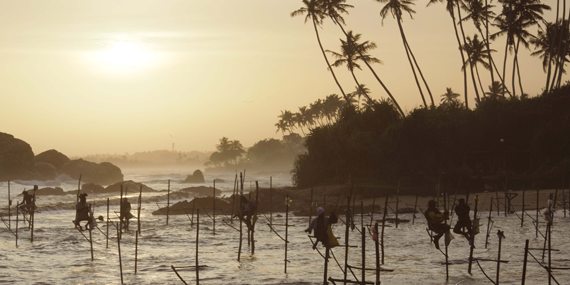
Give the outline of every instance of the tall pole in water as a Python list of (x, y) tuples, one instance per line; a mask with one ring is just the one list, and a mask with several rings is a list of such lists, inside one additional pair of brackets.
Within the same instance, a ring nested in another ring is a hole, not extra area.
[(287, 256), (288, 236), (288, 226), (289, 228), (288, 221), (289, 203), (289, 197), (287, 193), (286, 198), (286, 210), (285, 229), (285, 269), (285, 273), (287, 273), (287, 261), (288, 263)]
[(214, 178), (213, 185), (213, 235), (215, 235), (215, 226), (216, 208), (216, 191), (215, 193), (216, 188), (215, 184), (216, 182)]
[[(199, 284), (199, 262), (198, 258), (199, 254), (198, 255), (199, 245), (199, 209), (197, 209), (197, 219), (196, 226), (197, 224), (196, 237), (196, 252), (195, 256), (196, 262), (196, 283)], [(239, 262), (239, 258), (238, 256), (238, 260)], [(241, 243), (240, 244), (241, 246)]]
[[(348, 261), (349, 238), (349, 228), (351, 216), (350, 203), (351, 197), (349, 196), (351, 195), (347, 196), (347, 207), (345, 219), (346, 220), (345, 227), (345, 250), (344, 271), (344, 280), (346, 280), (347, 279)], [(346, 282), (343, 283), (346, 284)]]
[(107, 211), (106, 228), (106, 247), (108, 250), (109, 240), (109, 207), (110, 201), (108, 197), (107, 200)]
[(138, 221), (137, 226), (138, 227), (137, 231), (137, 235), (140, 235), (141, 233), (141, 223), (140, 216), (142, 208), (142, 184), (140, 185), (139, 200), (139, 204), (137, 218)]
[(169, 219), (169, 207), (170, 201), (169, 203), (170, 199), (169, 200), (170, 192), (170, 178), (168, 181), (167, 199), (167, 210), (166, 225), (168, 225)]
[(270, 187), (269, 191), (270, 197), (270, 223), (272, 226), (272, 191), (273, 193), (272, 188), (272, 178), (270, 175)]
[(10, 180), (8, 180), (8, 204), (9, 220), (9, 228), (11, 231), (11, 208), (12, 202), (10, 198)]
[[(475, 224), (473, 223), (471, 227), (470, 240), (470, 251), (468, 269), (468, 273), (471, 274), (471, 270), (473, 257), (473, 251), (475, 247), (474, 244), (474, 239), (475, 233), (473, 229), (475, 228)], [(477, 216), (479, 199), (477, 194), (474, 199), (475, 205), (475, 207), (473, 221), (479, 223)]]
[(242, 247), (243, 229), (243, 208), (241, 204), (241, 203), (243, 196), (243, 177), (241, 172), (240, 175), (240, 196), (238, 204), (239, 210), (239, 218), (240, 222), (239, 231), (240, 235), (239, 238), (238, 257), (238, 262), (240, 262), (241, 252)]
[(38, 191), (38, 186), (36, 185), (34, 185), (33, 194), (33, 201), (31, 207), (31, 215), (30, 219), (31, 229), (31, 242), (33, 242), (34, 227), (35, 217), (35, 211), (36, 193), (37, 189)]

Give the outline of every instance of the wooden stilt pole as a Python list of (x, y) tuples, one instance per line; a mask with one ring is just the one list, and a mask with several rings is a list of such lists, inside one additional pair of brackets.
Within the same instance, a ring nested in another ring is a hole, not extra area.
[(235, 204), (235, 200), (237, 195), (237, 187), (238, 183), (237, 178), (237, 174), (236, 172), (234, 183), (234, 187), (232, 195), (232, 207), (230, 223), (233, 224), (233, 221), (235, 214), (234, 208)]
[(495, 184), (496, 201), (497, 205), (497, 216), (500, 216), (500, 201), (498, 191), (497, 185)]
[[(444, 236), (445, 252), (445, 256), (446, 274), (446, 280), (449, 280), (449, 271), (448, 252), (448, 244), (445, 235)], [(444, 211), (448, 210), (447, 209), (447, 193), (445, 192), (443, 193), (444, 197)], [(444, 222), (447, 226), (447, 221), (445, 221)]]
[[(551, 223), (548, 223), (547, 227), (546, 225), (546, 232), (548, 236), (548, 281), (548, 285), (552, 284), (552, 249), (551, 245), (552, 237), (552, 232)], [(550, 215), (552, 222), (552, 212)]]
[(388, 203), (388, 196), (387, 194), (385, 201), (384, 211), (383, 216), (382, 222), (381, 241), (381, 250), (382, 260), (382, 264), (384, 264), (384, 258), (385, 254), (384, 247), (384, 233), (386, 220)]
[(29, 223), (31, 227), (31, 242), (33, 242), (34, 238), (34, 226), (35, 220), (36, 196), (36, 191), (38, 190), (38, 186), (36, 185), (34, 185), (33, 194), (33, 201), (31, 206), (31, 210), (30, 223)]
[(8, 180), (8, 208), (9, 216), (8, 223), (10, 231), (11, 229), (11, 207), (12, 203), (10, 195), (10, 180)]
[(285, 268), (284, 272), (287, 273), (287, 266), (288, 260), (287, 256), (288, 244), (288, 226), (289, 228), (288, 221), (289, 203), (289, 197), (287, 193), (286, 198), (286, 210), (285, 229), (285, 260), (284, 265), (285, 263)]
[(502, 240), (504, 237), (501, 231), (499, 231), (498, 234), (499, 243), (498, 244), (499, 248), (498, 249), (497, 268), (496, 273), (496, 280), (495, 285), (499, 285), (500, 268), (501, 258), (501, 250)]
[(522, 207), (521, 222), (521, 226), (522, 228), (524, 224), (525, 210), (525, 187), (523, 184), (522, 195)]
[(138, 256), (138, 242), (139, 234), (138, 229), (135, 236), (135, 275), (137, 274), (137, 270)]
[(491, 201), (490, 204), (488, 220), (487, 231), (485, 245), (485, 249), (487, 249), (488, 241), (490, 234), (490, 229), (491, 219), (493, 203), (493, 197), (491, 197)]
[(238, 257), (238, 262), (240, 262), (242, 245), (243, 231), (243, 211), (242, 202), (241, 202), (243, 198), (243, 177), (241, 172), (240, 175), (240, 198), (238, 203), (239, 207), (240, 219), (239, 217), (240, 222), (239, 231), (240, 235), (239, 238)]
[[(473, 229), (475, 228), (475, 225), (473, 222), (471, 228), (470, 233), (470, 251), (468, 267), (468, 273), (471, 274), (472, 263), (473, 259), (473, 252), (475, 247), (474, 242), (475, 233)], [(477, 194), (475, 200), (475, 205), (473, 221), (474, 222), (477, 221), (478, 224), (477, 216), (479, 199)]]
[(566, 192), (564, 188), (562, 188), (563, 200), (563, 208), (564, 218), (566, 218)]
[(17, 249), (18, 246), (18, 230), (19, 214), (19, 203), (17, 203), (16, 210), (17, 211), (16, 216), (16, 241), (15, 243)]
[(193, 227), (194, 223), (194, 221), (193, 223), (195, 208), (196, 202), (195, 199), (192, 207), (192, 217), (191, 224)]
[(108, 197), (107, 200), (107, 210), (106, 227), (106, 249), (108, 249), (109, 245), (109, 209), (110, 201)]
[(169, 214), (170, 198), (170, 178), (168, 181), (167, 198), (167, 210), (166, 221), (166, 225), (168, 225), (169, 221)]
[[(346, 223), (345, 224), (345, 250), (344, 271), (344, 280), (346, 280), (347, 279), (348, 261), (349, 238), (349, 232), (351, 215), (350, 203), (351, 199), (350, 195), (348, 196), (347, 197), (347, 208), (345, 218)], [(346, 282), (343, 283), (346, 284)]]
[(416, 212), (418, 199), (418, 194), (416, 194), (415, 204), (414, 207), (414, 211), (412, 219), (412, 225), (414, 225), (415, 220), (416, 216)]
[(396, 198), (395, 221), (396, 228), (398, 228), (399, 221), (398, 216), (399, 209), (398, 211), (399, 203), (399, 194), (401, 182), (401, 178), (398, 182), (396, 197)]
[[(255, 232), (255, 222), (254, 224), (253, 219), (252, 217), (251, 226), (251, 238), (252, 252), (252, 256), (255, 252), (255, 240), (254, 236)], [(258, 181), (255, 181), (256, 187), (256, 197), (255, 206), (257, 209), (257, 207), (259, 203), (259, 192)], [(253, 215), (257, 215), (257, 210), (255, 210), (253, 214)], [(253, 210), (252, 208), (251, 210)]]
[(539, 213), (538, 204), (539, 197), (538, 194), (538, 186), (536, 189), (536, 221), (535, 219), (536, 223), (535, 232), (536, 238), (538, 238), (538, 211)]
[(270, 175), (270, 187), (269, 191), (270, 201), (270, 223), (272, 226), (272, 191), (273, 193), (272, 186), (272, 178)]
[(361, 227), (364, 227), (363, 217), (364, 215), (363, 205), (363, 201), (361, 201)]
[(120, 217), (119, 220), (120, 220), (119, 225), (119, 233), (118, 237), (120, 240), (122, 233), (123, 219), (125, 218), (123, 214), (123, 184), (121, 184), (120, 197), (119, 216)]
[(376, 196), (376, 192), (374, 192), (373, 198), (373, 202), (372, 209), (370, 215), (370, 222), (369, 226), (372, 226), (372, 223), (374, 219), (375, 202)]
[(215, 182), (216, 182), (214, 178), (213, 185), (213, 235), (215, 235), (215, 225), (216, 219), (215, 221), (216, 215), (216, 194), (215, 190), (216, 190)]
[(361, 239), (362, 239), (361, 243), (362, 251), (361, 249), (362, 258), (361, 256), (362, 262), (362, 269), (361, 271), (362, 275), (361, 280), (362, 284), (367, 284), (365, 283), (366, 269), (366, 258), (365, 254), (366, 240), (366, 230), (365, 226), (362, 226), (361, 229), (362, 229), (361, 234)]
[(91, 260), (94, 261), (93, 247), (92, 232), (92, 222), (94, 218), (91, 214), (91, 209), (92, 205), (90, 204), (88, 205), (89, 213), (89, 219), (88, 223), (89, 229), (88, 227), (89, 233), (90, 250), (91, 254)]
[(328, 261), (330, 257), (329, 254), (330, 254), (330, 250), (328, 246), (326, 246), (325, 253), (324, 270), (324, 279), (323, 283), (324, 285), (328, 284), (328, 279), (327, 281), (328, 273)]
[[(196, 249), (195, 260), (196, 266), (196, 284), (199, 284), (199, 240), (199, 215), (200, 211), (201, 210), (197, 209), (197, 219), (196, 226), (197, 224), (196, 237)], [(240, 251), (241, 249), (241, 235), (240, 237)], [(239, 254), (238, 256), (238, 262), (239, 260)], [(240, 224), (241, 226), (241, 221)]]
[(529, 245), (529, 241), (528, 238), (525, 242), (525, 250), (523, 262), (522, 279), (521, 285), (525, 285), (526, 273), (527, 262), (528, 252)]
[(380, 284), (380, 273), (381, 269), (380, 265), (379, 252), (378, 233), (378, 223), (376, 222), (374, 226), (375, 232), (377, 236), (377, 238), (375, 242), (375, 250), (376, 270), (375, 275), (376, 277), (375, 284), (378, 285)]
[(119, 225), (117, 234), (118, 250), (119, 260), (120, 266), (120, 270), (121, 284), (125, 284), (123, 282), (123, 277), (122, 262), (121, 255), (120, 242), (120, 238), (121, 234), (120, 231), (120, 227)]
[(137, 236), (141, 234), (141, 221), (140, 216), (142, 208), (142, 183), (140, 187), (139, 198), (137, 218), (138, 221), (137, 226)]

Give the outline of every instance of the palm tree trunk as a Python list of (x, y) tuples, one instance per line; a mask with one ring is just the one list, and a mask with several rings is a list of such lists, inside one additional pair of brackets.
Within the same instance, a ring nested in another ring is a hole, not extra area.
[[(453, 10), (449, 11), (449, 12), (452, 19), (456, 38), (457, 42), (458, 42), (460, 54), (461, 54), (462, 64), (465, 62), (465, 58), (463, 53), (462, 46), (459, 36), (456, 23), (455, 22), (455, 18)], [(467, 78), (467, 74), (465, 70), (463, 70), (464, 85), (464, 89), (465, 105), (466, 109), (469, 109), (468, 104), (468, 99)]]
[[(387, 93), (398, 109), (403, 118), (405, 116), (402, 110), (397, 102), (391, 93), (382, 81), (375, 72), (368, 62), (364, 61), (367, 66), (381, 85), (385, 91)], [(332, 17), (334, 23), (339, 26), (345, 36), (347, 36), (346, 32), (342, 26), (336, 19), (335, 17)], [(358, 54), (362, 57), (364, 56), (360, 53)]]
[(416, 84), (418, 88), (423, 102), (426, 109), (428, 108), (428, 106), (426, 102), (420, 85), (412, 62), (410, 56), (410, 52), (409, 52), (402, 26), (401, 25), (401, 21), (399, 16), (397, 16), (397, 20), (401, 36), (404, 46), (407, 56), (409, 62), (415, 79)]
[(320, 48), (327, 64), (328, 68), (332, 75), (344, 98), (348, 103), (348, 98), (344, 92), (340, 84), (337, 79), (335, 74), (329, 62), (324, 49), (321, 42), (316, 23), (316, 21), (313, 16), (313, 19), (312, 17), (314, 28), (317, 38)]
[[(503, 86), (507, 86), (504, 83), (504, 81), (506, 73), (506, 64), (508, 52), (508, 39), (509, 35), (507, 35), (507, 38), (505, 48), (505, 53), (503, 65), (502, 77), (503, 79)], [(505, 97), (505, 91), (503, 91), (503, 97)], [(513, 97), (512, 93), (511, 96), (512, 97)]]
[(520, 38), (518, 38), (517, 43), (518, 44), (514, 45), (514, 50), (515, 50), (513, 59), (512, 78), (512, 87), (513, 97), (516, 97), (515, 81), (516, 77), (516, 65), (518, 53), (518, 47), (520, 43)]
[(434, 100), (431, 92), (429, 87), (417, 62), (409, 44), (406, 38), (406, 45), (410, 52), (410, 54), (415, 65), (416, 66), (422, 80), (424, 84), (425, 85), (431, 100), (433, 108), (434, 106), (435, 108)]
[(483, 98), (484, 97), (486, 96), (480, 79), (480, 75), (479, 73), (477, 64), (475, 64), (475, 68), (477, 76), (478, 81), (482, 94)]
[[(491, 67), (492, 57), (490, 48), (489, 35), (489, 28), (488, 17), (488, 13), (486, 13), (485, 16), (485, 20), (486, 38), (485, 36), (486, 41), (486, 45), (489, 58), (489, 64)], [(494, 73), (492, 68), (490, 68), (491, 79), (491, 83), (494, 82)], [(485, 0), (485, 4), (488, 9), (488, 0)], [(485, 96), (483, 89), (482, 88), (483, 96)]]
[[(522, 85), (522, 81), (520, 73), (520, 69), (518, 59), (518, 53), (520, 45), (520, 39), (519, 37), (515, 50), (515, 64), (514, 68), (516, 68), (516, 70), (518, 78), (519, 88), (521, 93), (521, 97), (524, 94)], [(514, 73), (513, 76), (514, 78)], [(514, 88), (512, 89), (514, 90)], [(514, 93), (514, 91), (512, 92)]]
[(563, 25), (566, 18), (566, 0), (564, 0), (563, 3), (563, 14), (561, 24), (563, 36), (560, 38), (559, 49), (560, 47), (559, 68), (559, 72), (556, 85), (558, 89), (559, 88), (561, 83), (562, 73), (565, 62), (567, 47), (563, 47), (563, 43), (568, 36), (567, 33), (567, 29), (564, 29)]
[(524, 94), (523, 85), (522, 86), (522, 81), (520, 73), (520, 68), (518, 60), (518, 56), (517, 58), (516, 63), (517, 70), (517, 74), (519, 81), (519, 86), (521, 93), (521, 99)]
[[(467, 55), (469, 59), (468, 59), (470, 67), (471, 75), (475, 92), (478, 102), (480, 99), (479, 95), (478, 90), (473, 72), (473, 68), (472, 63), (470, 57), (470, 55)], [(464, 46), (466, 43), (465, 35), (462, 23), (462, 21), (459, 21), (460, 28), (463, 39)], [(462, 17), (461, 14), (461, 10), (460, 5), (457, 5), (458, 15), (458, 16), (461, 20)]]

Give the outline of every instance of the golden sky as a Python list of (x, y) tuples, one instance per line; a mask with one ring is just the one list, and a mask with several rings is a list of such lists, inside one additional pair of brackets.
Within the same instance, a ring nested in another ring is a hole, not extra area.
[[(30, 143), (36, 154), (49, 149), (56, 149), (70, 156), (104, 153), (121, 153), (171, 148), (173, 142), (178, 150), (212, 150), (222, 136), (240, 140), (246, 148), (261, 139), (280, 136), (274, 127), (281, 110), (295, 110), (329, 94), (339, 92), (327, 69), (310, 22), (304, 25), (302, 17), (291, 18), (290, 13), (302, 6), (299, 0), (203, 0), (199, 1), (149, 0), (61, 0), (39, 1), (0, 1), (0, 132), (7, 132)], [(425, 8), (427, 1), (417, 1), (413, 21), (406, 15), (403, 23), (407, 38), (437, 102), (447, 86), (463, 96), (463, 77), (460, 70), (461, 62), (451, 20), (441, 3)], [(374, 41), (379, 47), (370, 53), (385, 63), (374, 68), (406, 112), (422, 104), (403, 47), (396, 22), (390, 15), (382, 26), (379, 12), (383, 4), (368, 0), (356, 0), (347, 2), (355, 6), (346, 17), (347, 29), (363, 35), (363, 39)], [(526, 50), (520, 52), (520, 63), (525, 92), (533, 96), (540, 92), (546, 82), (539, 58), (532, 58)], [(319, 31), (325, 49), (339, 51), (340, 29), (327, 20)], [(360, 81), (372, 90), (371, 98), (387, 97), (381, 87), (367, 70), (357, 72)], [(352, 92), (355, 86), (349, 72), (343, 67), (335, 70), (346, 92)], [(504, 37), (492, 43), (497, 64), (502, 65)], [(480, 69), (484, 87), (490, 84), (489, 74)], [(470, 22), (466, 24), (466, 35), (473, 35), (475, 30)], [(470, 106), (474, 106), (474, 91), (469, 88)], [(545, 19), (553, 20), (555, 11), (546, 11)], [(544, 1), (555, 8), (556, 1)]]

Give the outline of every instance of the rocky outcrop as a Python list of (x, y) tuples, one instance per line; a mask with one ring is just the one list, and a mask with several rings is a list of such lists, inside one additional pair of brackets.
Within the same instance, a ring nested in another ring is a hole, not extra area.
[[(187, 200), (179, 202), (171, 206), (169, 210), (169, 215), (182, 215), (192, 212), (192, 208), (201, 210), (206, 209), (211, 209), (214, 201), (212, 197), (208, 197), (204, 198), (196, 198), (189, 203)], [(231, 210), (231, 205), (228, 201), (216, 198), (216, 210)], [(166, 207), (152, 212), (153, 215), (166, 215)]]
[(52, 150), (45, 151), (35, 156), (33, 160), (34, 160), (35, 163), (43, 162), (41, 163), (48, 163), (52, 165), (58, 170), (62, 168), (64, 164), (70, 161), (70, 159), (65, 155), (57, 151), (58, 150), (50, 149)]
[(180, 183), (203, 183), (205, 182), (203, 174), (200, 170), (196, 170), (192, 175), (187, 176), (187, 178)]
[(4, 133), (0, 133), (0, 181), (13, 180), (19, 179), (24, 180), (30, 180), (37, 179), (37, 176), (33, 159), (34, 159), (34, 155), (31, 146), (27, 143), (9, 134)]
[(38, 180), (42, 180), (42, 181), (55, 179), (57, 177), (58, 173), (56, 169), (52, 164), (43, 162), (38, 162), (36, 163), (35, 164), (35, 169), (37, 177)]
[(139, 193), (141, 185), (142, 187), (142, 191), (145, 192), (157, 192), (157, 191), (141, 183), (138, 183), (131, 180), (123, 182), (121, 182), (110, 185), (109, 186), (105, 188), (105, 193), (116, 192), (120, 192), (121, 190), (121, 184), (123, 188), (123, 191), (127, 191), (127, 193)]
[(77, 160), (71, 160), (64, 164), (61, 169), (61, 172), (68, 175), (74, 179), (79, 179), (80, 175), (83, 182), (100, 184), (101, 185), (108, 185), (123, 181), (123, 174), (119, 168), (110, 163), (106, 162), (99, 164), (83, 160), (82, 158)]
[[(84, 193), (106, 193), (105, 191), (105, 187), (102, 186), (94, 183), (86, 183), (81, 186), (81, 192)], [(76, 191), (74, 191), (75, 193), (76, 195)]]
[[(182, 189), (177, 191), (178, 192), (185, 192), (194, 194), (197, 196), (213, 197), (213, 187), (199, 186), (197, 187), (191, 187)], [(216, 189), (216, 196), (217, 196), (221, 195), (222, 191), (218, 189)]]

